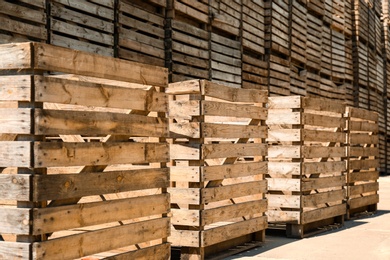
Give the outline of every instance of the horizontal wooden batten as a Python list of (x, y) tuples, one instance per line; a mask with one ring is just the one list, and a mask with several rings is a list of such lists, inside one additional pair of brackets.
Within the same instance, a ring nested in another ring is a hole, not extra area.
[[(30, 209), (21, 209), (8, 207), (4, 207), (4, 205), (1, 209), (0, 214), (0, 233), (11, 234), (27, 234), (27, 236), (30, 232)], [(0, 255), (1, 257), (1, 252)]]
[[(113, 86), (100, 82), (96, 79), (97, 82), (86, 82), (64, 78), (52, 77), (34, 76), (35, 92), (35, 101), (42, 102), (47, 102), (65, 104), (90, 106), (116, 108), (163, 112), (167, 112), (168, 101), (168, 97), (166, 94), (158, 92), (152, 88), (150, 90)], [(139, 88), (144, 88), (144, 85), (139, 85)]]
[(100, 252), (149, 241), (169, 236), (169, 218), (161, 218), (113, 227), (95, 231), (78, 234), (46, 241), (42, 242), (33, 243), (33, 257), (40, 259), (52, 259), (59, 255), (67, 259), (77, 258)]
[(223, 158), (226, 157), (235, 157), (256, 156), (265, 156), (267, 153), (267, 146), (264, 144), (255, 143), (235, 144), (226, 144), (220, 143), (222, 144), (206, 144), (202, 146), (202, 155), (203, 159)]
[(117, 135), (141, 136), (160, 137), (168, 137), (169, 133), (167, 119), (161, 118), (129, 114), (103, 112), (81, 111), (46, 110), (36, 109), (34, 114), (35, 122), (35, 134), (40, 135), (102, 135), (106, 134)]
[(235, 178), (247, 176), (251, 176), (261, 174), (267, 174), (267, 162), (253, 162), (251, 163), (242, 163), (231, 165), (222, 165), (203, 167), (202, 181), (207, 181), (218, 180), (222, 179)]
[(31, 101), (31, 88), (32, 76), (26, 75), (19, 75), (17, 76), (4, 76), (0, 77), (0, 101)]
[(31, 152), (32, 143), (24, 141), (0, 141), (0, 154), (2, 155), (0, 158), (0, 167), (31, 167), (32, 165), (31, 156), (32, 158), (32, 150)]
[(332, 177), (312, 178), (302, 179), (302, 191), (308, 191), (317, 189), (321, 189), (335, 187), (341, 187), (345, 186), (346, 182), (346, 177), (344, 176), (336, 176)]
[[(132, 191), (146, 189), (161, 188), (165, 188), (169, 186), (169, 173), (168, 169), (143, 169), (139, 170), (117, 171), (99, 173), (95, 172), (79, 174), (64, 174), (42, 175), (37, 175), (33, 177), (34, 193), (34, 201), (50, 200), (65, 199), (104, 194)], [(84, 185), (87, 181), (89, 185)]]
[(130, 219), (140, 218), (154, 215), (165, 214), (169, 212), (169, 198), (167, 194), (160, 194), (158, 195), (146, 196), (99, 202), (88, 203), (58, 207), (37, 209), (33, 209), (33, 234), (38, 235), (44, 233), (49, 233), (64, 230), (108, 223)]
[(239, 237), (243, 235), (253, 233), (261, 230), (265, 230), (268, 226), (267, 221), (267, 217), (263, 216), (245, 221), (238, 222), (223, 226), (213, 228), (208, 230), (202, 231), (203, 235), (203, 240), (201, 246), (203, 247), (208, 246), (232, 239), (236, 237)]
[(88, 143), (56, 143), (36, 142), (34, 145), (34, 159), (35, 167), (77, 166), (86, 165), (97, 165), (120, 164), (140, 163), (163, 162), (169, 162), (169, 148), (168, 144), (158, 143), (135, 143), (123, 142), (101, 143), (96, 143), (92, 142)]
[(0, 108), (0, 116), (1, 114), (0, 123), (0, 133), (17, 134), (32, 134), (32, 124), (31, 120), (32, 114), (32, 109), (26, 108)]
[(32, 188), (30, 184), (31, 182), (32, 176), (27, 174), (6, 174), (2, 173), (4, 174), (0, 174), (0, 200), (12, 200), (29, 201), (31, 200)]
[(0, 241), (0, 258), (3, 259), (11, 258), (12, 259), (28, 259), (30, 258), (31, 248), (31, 244), (29, 243), (12, 242), (8, 242)]
[(251, 105), (246, 105), (226, 103), (222, 102), (208, 101), (207, 100), (202, 102), (203, 106), (203, 111), (204, 115), (209, 116), (221, 116), (239, 118), (247, 118), (265, 120), (267, 117), (267, 109), (262, 107), (258, 107)]
[(301, 224), (304, 224), (326, 219), (333, 217), (345, 215), (346, 213), (346, 204), (341, 204), (333, 206), (327, 207), (305, 212), (302, 213), (302, 220)]
[(208, 188), (202, 189), (201, 194), (201, 203), (208, 203), (215, 202), (237, 197), (246, 196), (257, 194), (265, 193), (267, 189), (267, 182), (264, 180), (260, 181), (248, 182), (212, 188)]
[(324, 173), (337, 172), (341, 172), (346, 171), (347, 167), (347, 165), (345, 161), (339, 161), (333, 162), (335, 161), (330, 161), (328, 162), (303, 162), (302, 167), (302, 172), (303, 174)]
[(210, 123), (202, 123), (202, 129), (203, 137), (208, 138), (267, 138), (267, 127), (265, 126), (238, 125)]
[(338, 190), (326, 192), (315, 193), (317, 194), (304, 195), (302, 199), (303, 207), (317, 207), (321, 204), (336, 202), (343, 201), (345, 198), (346, 194), (346, 190), (342, 189)]
[[(103, 78), (150, 85), (166, 87), (168, 83), (168, 77), (166, 68), (137, 63), (108, 57), (101, 56), (46, 44), (38, 43), (16, 43), (14, 44), (5, 44), (0, 47), (0, 53), (3, 58), (0, 63), (0, 69), (5, 70), (14, 70), (31, 69), (47, 71), (54, 71)], [(19, 57), (19, 59), (13, 59), (13, 57)]]

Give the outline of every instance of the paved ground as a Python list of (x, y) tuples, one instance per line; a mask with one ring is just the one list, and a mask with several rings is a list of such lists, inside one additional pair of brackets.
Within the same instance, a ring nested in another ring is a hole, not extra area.
[(375, 215), (345, 222), (345, 227), (300, 240), (296, 239), (289, 239), (282, 236), (267, 236), (265, 244), (261, 247), (227, 258), (231, 260), (235, 259), (240, 260), (248, 259), (253, 260), (259, 259), (268, 260), (314, 260), (376, 260), (390, 260), (390, 176), (380, 177), (380, 202), (378, 208), (378, 213)]

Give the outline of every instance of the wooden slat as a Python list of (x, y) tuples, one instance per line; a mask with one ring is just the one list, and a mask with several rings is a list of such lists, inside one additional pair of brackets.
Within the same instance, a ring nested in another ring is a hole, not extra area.
[(32, 83), (31, 76), (27, 75), (22, 75), (18, 76), (0, 76), (0, 101), (31, 101), (31, 85)]
[(200, 211), (198, 210), (177, 209), (176, 209), (171, 209), (172, 216), (171, 220), (171, 224), (173, 225), (190, 226), (199, 227), (200, 225)]
[(353, 172), (349, 173), (349, 182), (352, 183), (356, 182), (365, 181), (377, 180), (379, 177), (379, 172), (377, 171), (361, 171), (359, 172)]
[(328, 99), (327, 100), (323, 99), (315, 98), (304, 98), (302, 104), (302, 108), (307, 109), (332, 112), (342, 114), (345, 112), (345, 107), (346, 106), (341, 103), (336, 101), (332, 101)]
[(247, 118), (265, 120), (267, 117), (267, 110), (264, 108), (251, 105), (245, 105), (217, 102), (207, 100), (202, 102), (204, 115), (211, 116), (224, 116), (228, 117)]
[(35, 134), (42, 135), (87, 135), (87, 136), (108, 134), (113, 135), (145, 136), (154, 137), (168, 137), (169, 133), (167, 119), (138, 115), (103, 112), (70, 111), (54, 110), (47, 110), (36, 109), (34, 117), (35, 119)]
[(202, 79), (201, 83), (204, 90), (203, 91), (204, 95), (232, 102), (239, 102), (260, 103), (264, 103), (268, 102), (268, 92), (266, 91), (251, 89), (245, 89), (233, 88), (218, 84), (203, 80)]
[(31, 109), (25, 108), (11, 109), (13, 108), (0, 108), (0, 133), (15, 134), (32, 134)]
[(304, 131), (303, 129), (303, 140), (305, 141), (324, 142), (329, 142), (344, 143), (346, 139), (346, 137), (345, 133), (339, 132), (322, 131), (316, 130), (309, 130), (305, 129)]
[(302, 166), (302, 173), (305, 174), (322, 173), (337, 172), (341, 172), (345, 171), (347, 166), (345, 161), (330, 161), (328, 162), (304, 162)]
[[(165, 93), (170, 94), (180, 95), (183, 94), (198, 94), (201, 92), (200, 81), (201, 80), (189, 80), (185, 81), (173, 83), (170, 83), (167, 89), (166, 89)], [(1, 52), (1, 48), (0, 50)]]
[(269, 162), (268, 165), (268, 174), (269, 174), (273, 177), (280, 177), (282, 176), (286, 178), (290, 177), (294, 175), (300, 175), (300, 171), (301, 167), (300, 168), (300, 163), (296, 162)]
[(348, 195), (351, 196), (359, 196), (362, 194), (366, 193), (377, 192), (379, 189), (379, 183), (377, 182), (368, 182), (370, 183), (366, 183), (358, 185), (348, 187), (349, 190)]
[(169, 209), (169, 198), (167, 194), (161, 194), (159, 195), (145, 196), (133, 198), (81, 204), (57, 207), (50, 207), (33, 210), (33, 228), (32, 233), (36, 235), (75, 228), (85, 227), (95, 225), (108, 223), (112, 222), (138, 218), (168, 213)]
[(138, 249), (134, 251), (124, 253), (116, 255), (115, 255), (114, 259), (117, 260), (137, 259), (158, 260), (166, 260), (170, 259), (171, 252), (171, 248), (169, 243), (162, 243), (164, 244), (152, 246), (145, 248)]
[(266, 178), (268, 183), (268, 190), (271, 191), (287, 191), (291, 192), (295, 191), (299, 192), (301, 189), (301, 184), (299, 179), (279, 178)]
[(206, 123), (202, 123), (202, 133), (205, 138), (267, 138), (267, 127), (265, 126), (240, 125), (218, 124)]
[[(286, 146), (282, 145), (284, 146), (269, 146), (268, 149), (268, 154), (269, 158), (275, 159), (280, 158), (300, 158), (301, 156), (301, 150), (303, 150), (307, 147), (293, 146)], [(276, 162), (271, 162), (274, 163)]]
[(379, 129), (378, 128), (378, 124), (376, 123), (367, 122), (363, 121), (349, 121), (349, 125), (348, 127), (349, 131), (361, 131), (377, 133)]
[(203, 149), (202, 153), (203, 159), (211, 159), (220, 158), (233, 157), (256, 156), (265, 156), (267, 151), (267, 146), (264, 144), (251, 143), (243, 144), (237, 143), (239, 144), (207, 144), (203, 145)]
[(265, 199), (260, 201), (256, 200), (257, 201), (252, 201), (219, 207), (215, 208), (209, 209), (202, 211), (201, 216), (202, 225), (208, 225), (222, 221), (226, 221), (234, 218), (251, 215), (258, 214), (266, 211), (267, 207), (267, 203)]
[[(100, 6), (90, 2), (84, 2), (86, 1), (81, 2), (76, 0), (54, 0), (54, 2), (60, 3), (66, 6), (71, 7), (78, 10), (86, 12), (93, 15), (111, 20), (114, 20), (114, 10), (110, 8), (106, 8), (102, 6)], [(111, 0), (108, 2), (112, 2)]]
[(170, 194), (171, 202), (171, 203), (184, 204), (189, 204), (200, 205), (201, 192), (200, 189), (194, 188), (180, 188), (174, 187), (176, 188), (168, 188), (168, 193)]
[(301, 130), (299, 129), (270, 129), (269, 128), (267, 141), (269, 142), (276, 141), (281, 141), (279, 142), (286, 141), (292, 141), (290, 142), (297, 141), (301, 141)]
[(337, 128), (344, 127), (345, 123), (344, 124), (345, 120), (343, 118), (339, 117), (334, 117), (322, 115), (304, 113), (302, 116), (303, 116), (303, 124), (307, 125), (318, 126), (328, 127), (330, 128), (335, 127)]
[(256, 194), (265, 193), (267, 189), (267, 182), (264, 180), (258, 181), (242, 183), (229, 185), (220, 187), (210, 188), (206, 188), (202, 190), (201, 203), (209, 203), (234, 198), (243, 196), (247, 196)]
[(266, 214), (267, 214), (269, 224), (270, 223), (286, 223), (293, 222), (298, 223), (300, 216), (300, 212), (298, 211), (285, 211), (275, 210), (269, 209)]
[(303, 147), (302, 148), (302, 157), (305, 158), (322, 158), (341, 157), (346, 157), (346, 148), (344, 147), (333, 147), (309, 146), (305, 146)]
[(267, 198), (269, 202), (268, 203), (270, 208), (288, 208), (299, 209), (301, 205), (300, 204), (300, 196), (294, 195), (285, 195), (271, 194), (267, 194), (266, 197)]
[(348, 203), (349, 203), (350, 210), (351, 209), (353, 209), (362, 207), (379, 203), (379, 195), (377, 194), (369, 196), (350, 199)]
[[(40, 201), (45, 200), (53, 200), (73, 198), (96, 195), (147, 189), (160, 188), (165, 188), (169, 186), (168, 169), (142, 169), (140, 170), (117, 171), (109, 172), (91, 172), (80, 174), (60, 174), (40, 175), (34, 176), (33, 180), (34, 190), (34, 200)], [(87, 185), (84, 183), (90, 183)]]
[(0, 200), (13, 200), (26, 201), (30, 201), (31, 198), (32, 188), (30, 185), (31, 175), (23, 174), (17, 174), (19, 175), (11, 174), (0, 174)]
[(349, 162), (349, 165), (350, 169), (363, 169), (378, 168), (379, 166), (379, 159), (366, 159), (364, 160), (354, 160)]
[(132, 143), (124, 142), (102, 143), (52, 143), (36, 142), (34, 146), (35, 167), (77, 166), (88, 165), (104, 165), (115, 164), (138, 163), (165, 162), (169, 162), (169, 147), (167, 144), (157, 143)]
[(270, 110), (275, 109), (284, 109), (301, 108), (301, 101), (302, 97), (298, 96), (289, 96), (287, 97), (270, 97), (269, 100), (269, 108)]
[(168, 241), (172, 243), (172, 246), (193, 247), (199, 247), (200, 243), (200, 232), (198, 231), (184, 230), (178, 230), (172, 229), (171, 231), (171, 235), (172, 236), (168, 237)]
[(252, 163), (242, 163), (231, 165), (221, 165), (204, 167), (203, 172), (202, 181), (208, 181), (225, 179), (230, 178), (235, 178), (239, 177), (255, 175), (260, 174), (265, 174), (267, 171), (267, 162), (254, 162)]
[(343, 188), (339, 190), (332, 191), (326, 192), (324, 192), (313, 194), (303, 196), (302, 201), (302, 206), (305, 207), (318, 207), (318, 205), (328, 203), (340, 201), (344, 200), (346, 196), (346, 192)]
[(349, 143), (353, 145), (354, 144), (378, 144), (379, 140), (379, 139), (378, 135), (372, 135), (361, 133), (363, 134), (354, 133), (350, 135), (349, 139)]
[(196, 166), (192, 167), (186, 166), (173, 166), (169, 168), (170, 170), (170, 181), (174, 181), (191, 182), (197, 182), (199, 181), (201, 177), (200, 176), (201, 168)]
[(6, 242), (1, 241), (0, 244), (0, 258), (3, 259), (30, 259), (31, 248), (31, 244), (30, 243)]
[(65, 259), (70, 259), (77, 258), (126, 246), (161, 238), (166, 238), (169, 234), (169, 218), (163, 218), (159, 219), (149, 220), (100, 230), (92, 232), (88, 232), (51, 240), (42, 242), (33, 243), (33, 257), (39, 259), (54, 259), (59, 255)]
[[(23, 68), (30, 68), (32, 65), (32, 57), (30, 51), (32, 47), (32, 43), (17, 43), (13, 44), (4, 44), (0, 46), (0, 55), (2, 58), (0, 61), (0, 69), (5, 70), (13, 70), (11, 69), (17, 70)], [(15, 59), (16, 56), (19, 59)]]
[[(29, 235), (30, 233), (30, 209), (26, 209), (10, 208), (2, 206), (0, 212), (0, 233), (17, 234), (22, 234)], [(0, 257), (1, 255), (1, 250), (0, 252)]]
[(31, 160), (32, 156), (31, 149), (31, 143), (29, 142), (20, 141), (16, 142), (12, 141), (0, 141), (0, 167), (31, 167)]
[(353, 118), (363, 119), (373, 121), (378, 121), (378, 117), (379, 117), (378, 113), (372, 111), (364, 110), (366, 109), (348, 107), (348, 115)]
[(175, 123), (171, 123), (169, 124), (170, 136), (172, 138), (201, 138), (201, 130), (200, 123), (196, 122), (191, 122), (181, 121), (183, 122)]
[(285, 109), (287, 110), (281, 109), (271, 109), (268, 113), (267, 124), (270, 125), (287, 124), (300, 125), (301, 123), (301, 116), (299, 112), (291, 112), (291, 110)]
[(345, 185), (346, 181), (346, 176), (333, 176), (335, 177), (330, 177), (312, 178), (302, 179), (302, 185), (301, 190), (304, 191), (309, 191), (319, 189), (335, 187), (340, 187), (340, 188)]
[(349, 150), (349, 156), (354, 157), (363, 157), (374, 156), (378, 157), (379, 155), (379, 148), (377, 147), (350, 147)]
[(346, 214), (346, 204), (339, 204), (341, 205), (337, 205), (329, 207), (319, 209), (305, 212), (302, 213), (302, 222), (299, 224), (305, 224), (333, 217), (344, 215)]
[(166, 94), (157, 92), (153, 89), (149, 90), (137, 89), (132, 89), (124, 87), (118, 87), (98, 82), (83, 82), (79, 80), (74, 80), (61, 78), (34, 76), (35, 92), (35, 100), (39, 102), (48, 102), (66, 104), (103, 107), (142, 110), (149, 111), (166, 112), (168, 109), (168, 98)]
[(206, 231), (202, 231), (203, 238), (201, 245), (203, 247), (208, 246), (237, 237), (248, 234), (256, 232), (261, 230), (265, 230), (268, 226), (266, 217), (260, 217), (244, 221), (238, 222), (236, 223), (214, 228)]

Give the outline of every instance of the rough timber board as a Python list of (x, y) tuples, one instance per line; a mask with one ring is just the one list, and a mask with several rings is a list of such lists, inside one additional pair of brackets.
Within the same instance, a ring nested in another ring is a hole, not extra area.
[(15, 259), (30, 259), (31, 247), (32, 246), (28, 243), (5, 242), (4, 242), (0, 242), (0, 258), (5, 259), (10, 259), (8, 258)]
[(167, 70), (164, 68), (111, 58), (68, 49), (60, 47), (37, 43), (21, 43), (19, 44), (7, 44), (0, 46), (0, 53), (3, 57), (0, 63), (0, 70), (11, 70), (32, 69), (48, 71), (54, 71), (109, 79), (118, 80), (149, 85), (161, 86), (166, 87), (168, 82)]
[[(164, 237), (168, 237), (169, 233), (169, 218), (162, 218), (160, 219), (151, 220), (104, 229), (98, 231), (88, 232), (42, 242), (33, 243), (33, 257), (39, 259), (52, 259), (59, 255), (60, 255), (65, 259), (72, 259), (81, 257), (104, 251), (110, 250), (133, 244), (154, 240)], [(149, 229), (149, 233), (145, 231)]]

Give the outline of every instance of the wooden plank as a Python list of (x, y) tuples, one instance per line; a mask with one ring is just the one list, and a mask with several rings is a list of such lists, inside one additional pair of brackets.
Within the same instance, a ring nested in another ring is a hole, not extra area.
[(348, 201), (349, 207), (349, 209), (353, 209), (362, 207), (379, 203), (379, 196), (378, 194), (374, 194), (376, 195), (367, 196), (356, 198), (351, 199)]
[(107, 57), (72, 50), (45, 44), (34, 43), (34, 68), (43, 70), (56, 71), (95, 77), (102, 77), (106, 79), (120, 80), (124, 81), (149, 85), (154, 85), (163, 87), (167, 86), (167, 72), (165, 68), (143, 64)]
[(311, 146), (303, 146), (302, 149), (302, 157), (305, 158), (322, 158), (341, 157), (346, 157), (346, 148), (344, 147), (331, 147)]
[(172, 118), (183, 118), (190, 120), (192, 115), (193, 116), (199, 116), (201, 112), (201, 105), (200, 101), (194, 100), (179, 100), (175, 101), (170, 101), (169, 104), (169, 117)]
[(268, 203), (270, 208), (283, 208), (296, 209), (300, 209), (301, 205), (299, 204), (301, 203), (300, 196), (294, 195), (287, 195), (271, 194), (267, 194), (266, 197), (267, 198), (269, 202)]
[(200, 205), (201, 194), (201, 190), (197, 188), (179, 188), (175, 187), (173, 188), (168, 188), (168, 193), (170, 194), (171, 202), (172, 203), (183, 204), (187, 204)]
[(379, 143), (379, 139), (378, 135), (370, 135), (366, 133), (352, 133), (354, 134), (350, 134), (349, 141), (349, 142), (351, 145), (358, 144), (377, 144)]
[(299, 129), (269, 129), (268, 132), (268, 136), (267, 141), (269, 142), (276, 141), (280, 142), (285, 141), (292, 141), (290, 142), (298, 141), (296, 142), (301, 141), (301, 130)]
[(339, 128), (345, 126), (345, 119), (344, 119), (340, 117), (336, 117), (321, 115), (313, 114), (303, 113), (302, 118), (303, 116), (303, 124), (307, 125), (318, 126), (328, 127), (330, 128), (335, 127)]
[(200, 212), (199, 210), (175, 209), (171, 209), (172, 216), (171, 220), (171, 224), (173, 225), (188, 226), (199, 227), (200, 225)]
[(0, 101), (31, 101), (31, 76), (27, 75), (21, 75), (19, 76), (0, 76)]
[(92, 232), (88, 232), (51, 240), (42, 242), (33, 243), (33, 257), (39, 259), (53, 259), (60, 255), (65, 259), (77, 258), (126, 246), (168, 237), (169, 233), (169, 218), (158, 219), (150, 220), (108, 228)]
[(15, 109), (9, 108), (0, 108), (0, 133), (15, 134), (31, 134), (32, 132), (31, 111), (33, 110), (26, 108), (19, 108)]
[(116, 255), (111, 259), (118, 260), (136, 259), (159, 260), (166, 260), (170, 259), (171, 252), (171, 248), (169, 243), (164, 243), (160, 245), (151, 246), (144, 248), (138, 249), (134, 251), (124, 253)]
[(199, 181), (201, 177), (200, 176), (201, 168), (196, 166), (192, 167), (186, 166), (173, 166), (169, 168), (170, 172), (170, 181), (174, 181), (191, 182), (197, 182)]
[(168, 241), (173, 244), (172, 245), (172, 246), (191, 247), (196, 247), (196, 248), (200, 246), (200, 233), (199, 231), (185, 230), (178, 230), (172, 229), (171, 232), (171, 236), (168, 237)]
[(200, 129), (201, 131), (200, 123), (196, 122), (181, 122), (177, 123), (172, 123), (169, 125), (170, 129), (170, 137), (173, 138), (201, 138), (201, 136)]
[(268, 93), (267, 91), (251, 89), (242, 89), (229, 87), (204, 80), (201, 80), (202, 92), (205, 95), (216, 98), (232, 102), (237, 102), (260, 103), (268, 103)]
[(268, 164), (268, 174), (272, 176), (273, 177), (277, 177), (281, 178), (282, 176), (286, 178), (290, 177), (294, 175), (300, 175), (300, 170), (301, 168), (300, 163), (294, 162), (276, 162), (270, 161)]
[(268, 183), (268, 190), (271, 191), (297, 191), (297, 192), (301, 191), (301, 184), (299, 179), (279, 178), (266, 178)]
[(164, 214), (169, 211), (169, 194), (157, 194), (159, 195), (143, 196), (139, 197), (105, 201), (101, 202), (86, 203), (66, 206), (56, 207), (38, 208), (33, 210), (33, 228), (32, 233), (36, 235), (70, 229), (102, 224), (145, 217), (155, 215)]
[(202, 155), (203, 159), (212, 159), (219, 158), (234, 157), (257, 156), (265, 156), (267, 151), (267, 145), (263, 144), (254, 143), (240, 144), (242, 143), (233, 144), (225, 143), (223, 144), (206, 144), (202, 146)]
[[(2, 58), (0, 61), (0, 69), (3, 70), (13, 70), (11, 69), (17, 70), (23, 68), (27, 68), (31, 67), (32, 59), (30, 51), (32, 43), (15, 43), (13, 44), (4, 44), (0, 46), (0, 55)], [(19, 59), (15, 59), (16, 56)]]
[(349, 190), (348, 195), (349, 196), (359, 196), (362, 194), (366, 193), (377, 192), (379, 189), (379, 183), (377, 182), (368, 182), (370, 183), (366, 183), (358, 185), (348, 187)]
[(202, 123), (202, 136), (206, 138), (267, 138), (267, 126), (238, 125), (218, 124), (206, 123)]
[(379, 172), (377, 171), (360, 171), (358, 172), (350, 172), (349, 175), (349, 183), (359, 182), (364, 181), (368, 181), (377, 180), (379, 177)]
[(175, 160), (200, 160), (200, 147), (195, 145), (175, 144), (171, 144), (170, 147), (170, 159)]
[(333, 217), (344, 215), (346, 214), (346, 204), (342, 204), (333, 206), (330, 207), (322, 208), (310, 211), (304, 212), (302, 214), (302, 220), (300, 224), (305, 224)]
[(256, 218), (231, 224), (218, 227), (214, 228), (204, 231), (202, 231), (202, 235), (203, 239), (201, 242), (201, 246), (204, 247), (208, 246), (237, 237), (263, 230), (265, 230), (268, 226), (267, 219), (264, 215), (263, 217)]
[(99, 82), (82, 82), (84, 81), (61, 78), (34, 76), (35, 92), (35, 100), (39, 102), (47, 102), (78, 105), (105, 107), (150, 111), (165, 112), (168, 110), (168, 97), (166, 94), (157, 92), (154, 88), (147, 90), (113, 86)]
[(345, 112), (345, 105), (340, 103), (341, 102), (334, 101), (317, 98), (304, 98), (302, 102), (302, 108), (312, 110), (325, 111), (337, 113), (342, 114)]
[(31, 244), (30, 243), (12, 242), (8, 242), (0, 241), (0, 258), (3, 259), (30, 259), (31, 248)]
[(346, 139), (346, 134), (342, 132), (332, 132), (328, 131), (312, 130), (304, 129), (303, 131), (302, 129), (303, 140), (305, 141), (324, 142), (329, 142), (344, 143)]
[(35, 109), (34, 113), (35, 123), (35, 134), (42, 135), (99, 135), (103, 135), (107, 134), (114, 135), (144, 136), (155, 137), (168, 137), (169, 133), (168, 124), (168, 120), (164, 118), (152, 117), (139, 115), (115, 113), (103, 112), (98, 112), (51, 110), (45, 109), (46, 110)]
[[(28, 37), (33, 38), (44, 41), (47, 39), (47, 31), (44, 25), (38, 25), (40, 26), (30, 24), (28, 23), (10, 19), (11, 18), (1, 15), (0, 16), (0, 29), (6, 31), (18, 34), (25, 36), (30, 36)], [(26, 42), (29, 39), (25, 39)]]
[(82, 2), (75, 0), (54, 0), (55, 2), (60, 3), (66, 6), (94, 15), (99, 16), (97, 17), (105, 18), (109, 20), (114, 20), (114, 11), (112, 8), (108, 8), (101, 6), (95, 4), (90, 2)]
[(264, 120), (267, 119), (267, 109), (262, 107), (253, 106), (252, 104), (248, 105), (235, 104), (211, 101), (202, 101), (204, 115), (211, 116), (222, 116), (242, 118), (247, 118)]
[(256, 194), (265, 193), (267, 190), (267, 183), (265, 179), (261, 181), (256, 181), (234, 184), (225, 186), (217, 187), (213, 187), (202, 189), (201, 196), (201, 204), (215, 202), (224, 200), (243, 196), (247, 196)]
[(287, 124), (300, 125), (301, 123), (301, 113), (299, 112), (291, 112), (291, 110), (287, 109), (286, 110), (282, 109), (270, 109), (268, 113), (267, 123), (268, 125)]
[(289, 96), (287, 97), (270, 97), (269, 100), (269, 108), (270, 110), (275, 109), (284, 109), (301, 108), (301, 102), (302, 97), (300, 96)]
[[(4, 233), (20, 235), (22, 234), (29, 235), (30, 233), (30, 209), (22, 209), (7, 207), (2, 206), (0, 213), (0, 233)], [(1, 250), (0, 255), (1, 257)]]
[(339, 202), (343, 201), (346, 197), (346, 190), (342, 189), (338, 190), (337, 190), (326, 192), (322, 192), (308, 195), (304, 195), (302, 198), (302, 206), (305, 207), (317, 207), (322, 204), (335, 202), (339, 201)]
[(35, 167), (47, 167), (70, 166), (95, 165), (125, 164), (134, 163), (169, 162), (169, 147), (167, 144), (157, 143), (132, 143), (124, 142), (102, 143), (54, 143), (36, 142), (34, 145), (34, 157)]
[(349, 117), (354, 118), (363, 119), (377, 122), (379, 118), (379, 114), (375, 112), (366, 110), (365, 109), (348, 107), (348, 113)]
[(285, 211), (275, 210), (269, 209), (266, 213), (268, 218), (268, 222), (271, 223), (286, 223), (293, 222), (297, 223), (299, 221), (300, 217), (300, 212), (298, 211)]
[(378, 124), (376, 123), (367, 122), (363, 121), (350, 121), (347, 123), (349, 123), (348, 127), (349, 131), (363, 131), (368, 132), (377, 133), (379, 129), (378, 128)]
[[(73, 198), (88, 196), (114, 193), (147, 189), (160, 188), (165, 188), (169, 186), (169, 171), (166, 167), (165, 169), (151, 169), (129, 170), (106, 172), (86, 172), (82, 174), (61, 174), (39, 175), (33, 177), (34, 193), (34, 200), (38, 201), (47, 200), (53, 200)], [(85, 185), (86, 181), (90, 184)]]
[[(301, 150), (305, 149), (305, 147), (297, 146), (288, 146), (284, 145), (280, 146), (274, 146), (272, 145), (268, 147), (268, 157), (269, 159), (284, 158), (300, 158), (301, 156)], [(276, 162), (271, 162), (274, 163)]]
[(9, 200), (30, 201), (31, 199), (30, 195), (32, 192), (32, 188), (30, 184), (31, 179), (31, 175), (23, 174), (17, 174), (19, 175), (11, 174), (6, 174), (2, 173), (4, 174), (0, 174), (0, 200)]
[(311, 178), (302, 179), (302, 184), (301, 191), (309, 191), (319, 189), (329, 188), (336, 187), (342, 188), (342, 186), (344, 186), (346, 182), (346, 176), (335, 176), (331, 177)]
[(350, 169), (357, 169), (361, 170), (363, 169), (378, 168), (379, 166), (379, 159), (366, 159), (364, 160), (353, 160), (349, 161), (349, 165)]
[(265, 174), (267, 171), (267, 162), (254, 162), (250, 163), (240, 163), (232, 165), (225, 165), (209, 166), (203, 168), (202, 177), (201, 181), (209, 181), (225, 179), (230, 178), (236, 178), (240, 177), (256, 175), (261, 174)]
[(354, 157), (367, 157), (372, 156), (379, 157), (379, 148), (377, 147), (349, 147), (349, 156)]
[(251, 201), (224, 206), (219, 207), (205, 210), (201, 212), (201, 225), (208, 225), (219, 222), (228, 220), (239, 217), (253, 215), (262, 213), (266, 211), (267, 207), (267, 200), (257, 200), (255, 201)]
[(305, 174), (324, 173), (337, 172), (341, 172), (346, 171), (347, 166), (345, 161), (329, 161), (327, 162), (303, 162), (302, 169), (302, 173)]
[(31, 160), (32, 156), (31, 149), (31, 142), (17, 141), (18, 142), (10, 141), (0, 141), (0, 155), (1, 153), (0, 162), (0, 167), (31, 167)]

